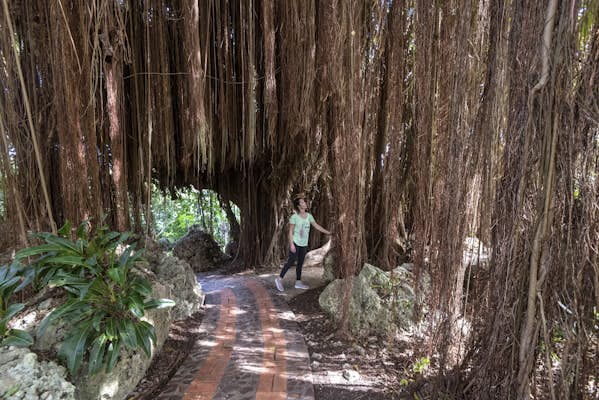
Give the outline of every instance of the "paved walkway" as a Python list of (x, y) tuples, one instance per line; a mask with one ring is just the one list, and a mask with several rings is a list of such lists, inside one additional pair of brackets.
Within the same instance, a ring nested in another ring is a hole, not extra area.
[(237, 276), (213, 276), (199, 280), (206, 294), (206, 312), (200, 328), (202, 339), (196, 342), (191, 352), (173, 378), (157, 398), (165, 400), (183, 399), (188, 400), (228, 399), (233, 400), (284, 400), (291, 399), (314, 400), (314, 393), (307, 349), (303, 338), (284, 299), (275, 294), (274, 286), (255, 277)]

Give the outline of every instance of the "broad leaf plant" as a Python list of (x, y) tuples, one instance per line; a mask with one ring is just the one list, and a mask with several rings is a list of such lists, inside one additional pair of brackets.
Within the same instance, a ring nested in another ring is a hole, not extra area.
[(156, 336), (153, 325), (143, 320), (146, 310), (174, 306), (174, 301), (167, 299), (151, 299), (152, 289), (147, 279), (133, 269), (135, 263), (141, 260), (142, 252), (134, 250), (134, 246), (125, 244), (132, 234), (128, 232), (122, 233), (110, 231), (105, 227), (98, 228), (93, 234), (89, 232), (88, 224), (84, 222), (75, 231), (75, 240), (70, 240), (71, 226), (68, 222), (57, 234), (41, 233), (34, 235), (45, 243), (22, 250), (16, 254), (16, 260), (34, 259), (29, 265), (35, 272), (34, 281), (36, 285), (63, 288), (68, 294), (68, 300), (45, 317), (39, 328), (40, 335), (52, 324), (60, 320), (68, 321), (69, 329), (58, 355), (64, 359), (70, 372), (77, 373), (86, 358), (89, 375), (103, 370), (110, 373), (118, 360), (120, 351), (123, 346), (131, 350), (141, 349), (149, 358)]
[(20, 303), (11, 303), (11, 299), (15, 293), (19, 291), (27, 285), (29, 281), (21, 276), (23, 269), (16, 261), (10, 265), (4, 265), (0, 266), (0, 346), (10, 346), (25, 347), (33, 344), (33, 340), (29, 333), (23, 330), (13, 328), (9, 328), (9, 321), (24, 308), (24, 304)]

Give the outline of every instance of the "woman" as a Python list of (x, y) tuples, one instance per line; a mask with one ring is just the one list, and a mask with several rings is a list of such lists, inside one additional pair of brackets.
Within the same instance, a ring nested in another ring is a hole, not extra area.
[(294, 207), (296, 211), (289, 219), (289, 231), (288, 235), (289, 243), (289, 254), (288, 259), (283, 268), (279, 276), (275, 279), (275, 283), (278, 290), (283, 292), (284, 288), (282, 280), (293, 263), (297, 260), (296, 273), (296, 278), (295, 289), (309, 289), (309, 287), (301, 281), (302, 268), (305, 256), (307, 252), (310, 227), (312, 226), (319, 231), (327, 235), (331, 235), (331, 232), (325, 229), (319, 225), (311, 214), (306, 211), (308, 207), (305, 198), (299, 195), (294, 201)]

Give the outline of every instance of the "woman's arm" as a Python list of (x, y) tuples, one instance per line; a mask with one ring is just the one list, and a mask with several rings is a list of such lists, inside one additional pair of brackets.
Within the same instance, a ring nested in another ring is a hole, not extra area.
[(294, 224), (289, 224), (289, 230), (288, 235), (289, 247), (291, 252), (294, 253), (296, 252), (296, 249), (294, 244), (293, 239)]
[(331, 232), (327, 230), (321, 226), (315, 221), (312, 221), (311, 224), (314, 228), (323, 233), (327, 235), (331, 235)]

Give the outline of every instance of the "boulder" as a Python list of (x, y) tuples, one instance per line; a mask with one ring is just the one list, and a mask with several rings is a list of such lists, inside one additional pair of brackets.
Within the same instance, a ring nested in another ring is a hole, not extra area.
[[(29, 374), (40, 382), (39, 388), (49, 388), (44, 392), (38, 392), (39, 396), (27, 397), (25, 392), (17, 390), (11, 397), (3, 396), (2, 390), (13, 388), (9, 385), (12, 380), (11, 376), (6, 375), (4, 365), (9, 359), (0, 348), (0, 398), (21, 399), (33, 398), (56, 399), (78, 398), (83, 400), (90, 399), (124, 399), (135, 387), (145, 374), (153, 358), (161, 349), (167, 337), (171, 325), (174, 320), (188, 317), (200, 308), (203, 303), (204, 295), (194, 273), (188, 263), (172, 256), (166, 255), (156, 244), (149, 244), (145, 257), (148, 261), (137, 264), (134, 272), (145, 276), (152, 286), (154, 298), (170, 298), (176, 302), (176, 306), (171, 308), (148, 310), (143, 319), (154, 325), (157, 338), (155, 346), (152, 350), (152, 358), (148, 358), (140, 351), (131, 351), (122, 347), (119, 360), (111, 373), (100, 373), (93, 376), (86, 376), (87, 365), (83, 365), (77, 375), (73, 377), (74, 386), (68, 382), (63, 385), (67, 389), (67, 383), (72, 386), (69, 397), (46, 392), (52, 389), (52, 383), (47, 383), (44, 373), (34, 371)], [(35, 339), (33, 347), (36, 351), (41, 351), (51, 356), (56, 355), (67, 332), (68, 322), (61, 321), (48, 327), (43, 335), (38, 335), (38, 326), (43, 318), (66, 300), (66, 296), (62, 295), (60, 290), (45, 296), (22, 312), (16, 320), (12, 322), (12, 326), (29, 331)], [(46, 365), (53, 365), (49, 370), (55, 370), (58, 375), (66, 375), (65, 369), (53, 363), (41, 363), (42, 367)]]
[(431, 284), (430, 277), (426, 272), (421, 273), (419, 281), (419, 290), (416, 292), (416, 278), (413, 269), (415, 264), (411, 263), (404, 263), (393, 270), (387, 273), (390, 278), (394, 294), (391, 304), (394, 309), (395, 317), (395, 324), (400, 328), (407, 328), (412, 325), (413, 311), (413, 306), (416, 299), (416, 295), (418, 294), (419, 303), (423, 303), (425, 298), (430, 292), (430, 288)]
[[(352, 293), (349, 306), (349, 328), (352, 333), (361, 336), (374, 332), (384, 334), (390, 332), (393, 324), (393, 316), (390, 308), (384, 298), (386, 294), (386, 288), (390, 286), (390, 280), (383, 271), (369, 264), (364, 264), (361, 273), (352, 281)], [(342, 306), (346, 282), (342, 279), (336, 279), (328, 285), (319, 297), (319, 303), (322, 309), (334, 320), (339, 320), (342, 314)]]
[(323, 246), (307, 252), (304, 262), (303, 267), (310, 267), (315, 266), (321, 264), (331, 248), (331, 240), (329, 240)]
[(38, 361), (37, 355), (25, 348), (5, 347), (0, 347), (0, 399), (9, 400), (32, 399), (43, 399), (66, 400), (75, 399), (75, 386), (66, 380), (67, 373), (65, 368), (51, 361)]
[[(29, 306), (22, 312), (10, 323), (13, 328), (25, 330), (34, 338), (34, 342), (31, 347), (36, 351), (52, 354), (57, 354), (64, 339), (67, 332), (68, 323), (64, 321), (60, 320), (55, 323), (48, 326), (43, 335), (39, 335), (38, 328), (40, 323), (50, 312), (64, 303), (67, 297), (63, 295), (56, 297), (51, 296)], [(56, 291), (50, 294), (57, 295)]]
[[(404, 263), (393, 270), (387, 273), (394, 282), (395, 285), (400, 285), (405, 290), (407, 290), (414, 294), (416, 293), (416, 277), (414, 271), (414, 263)], [(420, 275), (419, 284), (420, 301), (422, 301), (426, 295), (430, 294), (431, 282), (430, 276), (427, 271), (422, 271)]]
[(176, 302), (175, 306), (172, 310), (172, 315), (174, 320), (178, 320), (187, 318), (200, 309), (204, 302), (205, 296), (200, 285), (193, 271), (188, 263), (174, 256), (164, 255), (158, 262), (150, 263), (149, 267), (155, 274), (158, 281), (170, 288), (170, 292), (168, 297)]
[[(34, 326), (30, 332), (35, 339), (34, 343), (32, 347), (37, 351), (48, 352), (52, 354), (57, 354), (68, 331), (68, 322), (63, 320), (56, 321), (56, 323), (49, 325), (42, 335), (39, 334), (38, 329), (38, 325)], [(50, 310), (49, 310), (44, 314), (49, 314)], [(61, 304), (57, 304), (58, 307)]]
[[(414, 280), (410, 264), (405, 264), (388, 273), (370, 264), (364, 264), (360, 274), (352, 280), (352, 293), (349, 306), (349, 328), (352, 333), (359, 336), (366, 336), (374, 333), (387, 335), (392, 333), (397, 329), (406, 330), (412, 325), (412, 312), (415, 299)], [(321, 294), (319, 298), (320, 307), (333, 319), (338, 321), (341, 316), (345, 281), (341, 279), (336, 279), (329, 284)], [(420, 280), (428, 283), (423, 283), (421, 289), (423, 295), (427, 294), (426, 287), (430, 287), (430, 282), (427, 277)]]
[(213, 269), (229, 259), (229, 257), (223, 253), (214, 238), (208, 233), (203, 231), (198, 224), (190, 227), (188, 233), (176, 242), (173, 251), (173, 255), (188, 262), (192, 267), (195, 272), (201, 272)]
[[(119, 360), (111, 373), (101, 373), (91, 376), (86, 376), (87, 367), (85, 363), (73, 380), (75, 387), (74, 391), (78, 399), (82, 400), (93, 399), (124, 399), (128, 393), (132, 391), (145, 374), (153, 358), (160, 350), (166, 339), (175, 315), (185, 318), (201, 306), (201, 287), (192, 285), (196, 278), (189, 266), (173, 257), (168, 257), (165, 262), (155, 267), (159, 272), (156, 276), (152, 276), (151, 271), (148, 277), (152, 286), (154, 298), (170, 298), (176, 301), (181, 298), (183, 304), (177, 308), (169, 308), (148, 310), (143, 319), (154, 325), (157, 338), (155, 346), (152, 350), (152, 358), (147, 358), (141, 351), (131, 351), (122, 347)], [(37, 328), (43, 317), (53, 309), (61, 304), (64, 299), (52, 298), (41, 303), (21, 315), (14, 325), (27, 330), (35, 337), (34, 349), (56, 355), (67, 332), (67, 322), (61, 321), (48, 327), (43, 335), (39, 335)], [(166, 279), (164, 284), (155, 279), (161, 277), (172, 277), (170, 281)], [(191, 296), (197, 293), (199, 297), (192, 301)], [(172, 276), (178, 272), (182, 274), (178, 277)]]
[(323, 262), (323, 273), (322, 278), (324, 282), (330, 282), (334, 280), (335, 276), (333, 268), (334, 264), (334, 251), (332, 250), (325, 255)]

